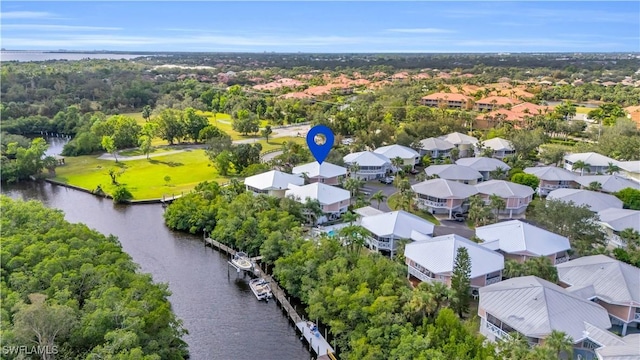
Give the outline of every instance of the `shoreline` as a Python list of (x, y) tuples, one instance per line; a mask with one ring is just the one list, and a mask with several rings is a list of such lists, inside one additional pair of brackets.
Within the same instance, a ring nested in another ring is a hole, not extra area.
[[(182, 197), (184, 195), (177, 195), (170, 198), (157, 198), (147, 199), (133, 200), (129, 200), (122, 202), (122, 204), (129, 205), (154, 204), (164, 204), (169, 203), (178, 198)], [(65, 183), (51, 179), (44, 179), (44, 181), (51, 184), (73, 189), (80, 191), (99, 197), (111, 199), (113, 198), (107, 194), (103, 195), (99, 195), (88, 189), (84, 188), (78, 186)]]

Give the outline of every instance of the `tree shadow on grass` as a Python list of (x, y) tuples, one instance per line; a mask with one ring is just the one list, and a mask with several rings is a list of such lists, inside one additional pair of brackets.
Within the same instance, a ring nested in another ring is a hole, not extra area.
[(149, 163), (156, 165), (161, 164), (166, 165), (170, 167), (175, 167), (182, 166), (185, 164), (178, 162), (168, 161), (161, 161), (157, 160), (149, 159)]

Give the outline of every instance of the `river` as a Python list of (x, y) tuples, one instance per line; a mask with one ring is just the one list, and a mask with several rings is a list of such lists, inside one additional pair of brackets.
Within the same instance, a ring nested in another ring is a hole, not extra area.
[[(203, 246), (202, 238), (169, 230), (164, 224), (162, 215), (164, 210), (160, 205), (130, 205), (114, 206), (111, 200), (95, 197), (87, 193), (47, 183), (26, 182), (18, 185), (4, 186), (1, 192), (13, 198), (27, 200), (39, 200), (49, 207), (64, 210), (67, 221), (84, 223), (104, 234), (112, 234), (118, 237), (124, 249), (140, 267), (141, 271), (152, 274), (154, 281), (167, 283), (172, 293), (170, 300), (176, 314), (190, 333), (183, 338), (188, 343), (191, 358), (195, 360), (252, 360), (307, 359), (311, 357), (303, 343), (299, 340), (294, 328), (282, 314), (273, 300), (267, 303), (257, 301), (248, 287), (247, 280), (229, 270), (226, 256)], [(59, 142), (48, 150), (53, 154), (58, 153)]]

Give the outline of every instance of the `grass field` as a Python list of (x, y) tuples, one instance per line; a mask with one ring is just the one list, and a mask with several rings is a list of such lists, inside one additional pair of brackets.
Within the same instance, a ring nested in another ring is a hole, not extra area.
[(587, 114), (591, 111), (596, 109), (595, 108), (581, 107), (576, 107), (576, 113), (581, 114)]
[[(436, 225), (440, 225), (440, 223), (433, 215), (421, 210), (417, 210), (411, 209), (410, 213), (411, 213), (431, 222)], [(390, 209), (396, 211), (399, 207), (398, 203), (401, 193), (397, 192), (388, 197), (387, 202)]]

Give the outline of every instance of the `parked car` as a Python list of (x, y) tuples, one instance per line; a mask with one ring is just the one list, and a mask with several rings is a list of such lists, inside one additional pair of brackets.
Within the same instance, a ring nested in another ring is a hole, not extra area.
[(384, 177), (386, 178), (381, 178), (379, 181), (384, 184), (388, 184), (386, 185), (392, 184), (394, 180), (390, 177)]
[(458, 212), (459, 213), (453, 213), (452, 215), (452, 219), (459, 222), (464, 222), (466, 219), (466, 215)]

